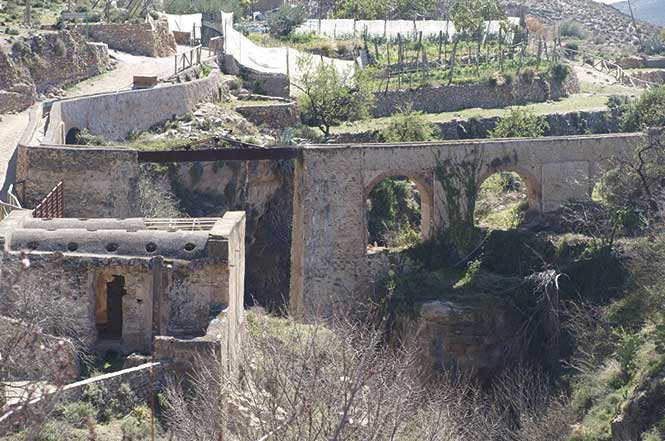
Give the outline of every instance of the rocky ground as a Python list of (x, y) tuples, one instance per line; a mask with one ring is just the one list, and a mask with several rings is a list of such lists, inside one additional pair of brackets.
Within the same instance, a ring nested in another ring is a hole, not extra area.
[[(621, 52), (636, 48), (638, 37), (630, 17), (617, 9), (605, 4), (590, 0), (501, 0), (512, 13), (526, 8), (527, 13), (546, 23), (555, 23), (563, 21), (572, 20), (582, 23), (588, 32), (592, 33), (592, 40), (612, 51)], [(654, 24), (643, 22), (638, 22), (642, 35), (653, 35), (658, 33), (660, 28)]]

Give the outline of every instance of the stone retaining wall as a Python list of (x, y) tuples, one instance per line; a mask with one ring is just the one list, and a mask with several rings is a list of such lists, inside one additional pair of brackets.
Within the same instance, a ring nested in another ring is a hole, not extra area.
[(111, 140), (121, 140), (131, 132), (142, 132), (155, 125), (185, 114), (195, 109), (196, 105), (204, 101), (219, 101), (226, 96), (222, 78), (216, 69), (205, 78), (193, 81), (141, 90), (134, 90), (80, 97), (56, 102), (52, 105), (44, 142), (48, 144), (64, 144), (68, 131), (74, 128), (81, 129), (86, 128), (93, 134), (103, 136)]
[(639, 79), (660, 85), (665, 84), (665, 70), (655, 70), (653, 71), (641, 72), (637, 72), (630, 74)]
[(263, 125), (271, 128), (280, 129), (296, 126), (300, 121), (300, 116), (297, 103), (294, 101), (274, 104), (254, 105), (245, 106), (241, 105), (236, 106), (235, 110), (248, 120), (258, 126)]
[(406, 103), (412, 103), (414, 110), (422, 111), (428, 113), (438, 113), (454, 111), (470, 108), (504, 108), (510, 106), (559, 99), (579, 91), (579, 86), (575, 75), (571, 72), (562, 84), (546, 78), (538, 78), (530, 82), (522, 80), (507, 84), (493, 86), (487, 83), (479, 84), (455, 85), (440, 87), (425, 87), (413, 90), (381, 92), (376, 94), (375, 108), (372, 114), (376, 117), (383, 117), (392, 115), (398, 108)]
[(163, 57), (175, 54), (177, 49), (175, 37), (169, 29), (167, 20), (152, 20), (148, 15), (147, 22), (138, 24), (126, 23), (92, 24), (79, 26), (80, 31), (94, 41), (106, 43), (110, 48), (139, 55), (154, 57)]
[[(619, 126), (619, 121), (612, 117), (608, 111), (596, 111), (588, 112), (582, 111), (577, 112), (549, 114), (543, 116), (548, 124), (548, 128), (545, 132), (545, 136), (567, 136), (572, 135), (616, 133), (620, 131)], [(494, 129), (501, 117), (488, 117), (486, 118), (475, 118), (433, 123), (439, 133), (440, 140), (484, 139), (489, 137), (489, 132)], [(382, 142), (380, 130), (370, 130), (365, 132), (335, 134), (334, 143), (353, 143)]]
[(240, 76), (243, 81), (243, 86), (247, 89), (253, 91), (254, 93), (285, 98), (290, 97), (290, 81), (286, 74), (274, 74), (256, 71), (240, 65), (237, 63), (232, 55), (224, 55), (220, 57), (220, 66), (223, 73)]

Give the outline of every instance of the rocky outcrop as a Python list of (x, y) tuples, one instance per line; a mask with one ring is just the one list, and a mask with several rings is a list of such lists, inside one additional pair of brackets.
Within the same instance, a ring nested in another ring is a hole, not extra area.
[[(595, 37), (599, 39), (607, 46), (619, 52), (627, 45), (638, 43), (638, 35), (632, 22), (631, 17), (608, 5), (592, 0), (502, 0), (501, 2), (506, 6), (510, 15), (531, 15), (546, 23), (551, 24), (569, 20), (580, 22)], [(644, 22), (639, 22), (641, 35), (655, 35), (660, 31), (658, 26)]]
[(514, 343), (515, 333), (508, 314), (500, 308), (488, 303), (486, 308), (462, 305), (442, 300), (432, 300), (421, 305), (417, 323), (422, 363), (434, 372), (444, 369), (457, 368), (465, 372), (476, 372), (481, 377), (490, 375), (501, 369), (509, 356)]
[(626, 403), (622, 408), (622, 413), (612, 421), (612, 441), (633, 441), (643, 439), (641, 435), (649, 430), (655, 424), (665, 416), (665, 409), (662, 404), (665, 403), (665, 366), (655, 372), (646, 374), (640, 381), (640, 385), (633, 392)]
[(11, 52), (0, 52), (0, 113), (23, 110), (35, 102), (39, 94), (43, 94), (55, 89), (69, 86), (89, 77), (100, 74), (109, 68), (110, 62), (106, 45), (88, 42), (77, 32), (64, 31), (56, 33), (48, 33), (37, 35), (27, 40), (14, 43)]

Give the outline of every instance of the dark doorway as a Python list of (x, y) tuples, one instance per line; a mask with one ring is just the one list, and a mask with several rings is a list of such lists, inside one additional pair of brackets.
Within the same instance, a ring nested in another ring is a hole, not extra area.
[(79, 137), (81, 130), (77, 128), (71, 128), (67, 133), (65, 139), (65, 144), (72, 145), (80, 144), (79, 143)]
[(122, 334), (123, 321), (122, 304), (122, 297), (126, 294), (125, 285), (125, 279), (121, 276), (113, 275), (112, 281), (106, 284), (106, 299), (105, 306), (106, 312), (105, 316), (105, 320), (99, 320), (99, 314), (97, 323), (99, 338), (110, 338), (114, 339), (121, 338)]

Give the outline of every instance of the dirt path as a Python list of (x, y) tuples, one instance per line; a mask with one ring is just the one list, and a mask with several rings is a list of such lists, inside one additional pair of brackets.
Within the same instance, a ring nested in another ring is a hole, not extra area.
[[(65, 97), (74, 97), (88, 94), (110, 92), (130, 89), (134, 75), (149, 76), (155, 75), (161, 78), (166, 78), (173, 74), (174, 68), (174, 57), (155, 58), (133, 55), (112, 50), (108, 50), (110, 55), (117, 63), (114, 69), (101, 75), (88, 79), (66, 90)], [(29, 110), (16, 114), (6, 114), (0, 115), (0, 198), (4, 199), (4, 193), (9, 185), (15, 181), (15, 160), (14, 155), (17, 144), (29, 122)], [(184, 51), (185, 47), (179, 47), (178, 52)]]

